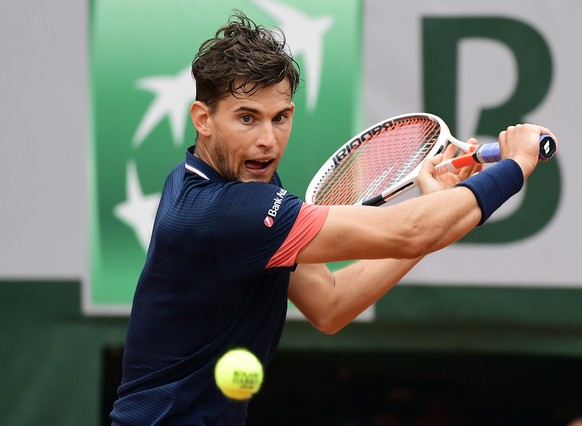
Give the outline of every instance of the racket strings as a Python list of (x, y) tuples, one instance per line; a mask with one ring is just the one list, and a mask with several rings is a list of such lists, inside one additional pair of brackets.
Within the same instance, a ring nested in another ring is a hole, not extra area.
[(440, 125), (436, 122), (427, 117), (410, 117), (402, 120), (385, 122), (382, 130), (364, 140), (361, 144), (351, 150), (339, 163), (330, 169), (315, 192), (314, 200), (315, 204), (324, 205), (346, 205), (359, 203), (376, 196), (386, 189), (402, 180), (420, 164), (437, 141), (440, 133)]

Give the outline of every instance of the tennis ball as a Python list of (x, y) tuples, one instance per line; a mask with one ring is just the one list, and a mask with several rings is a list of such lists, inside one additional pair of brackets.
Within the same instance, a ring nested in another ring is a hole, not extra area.
[(255, 355), (247, 350), (242, 348), (238, 348), (229, 351), (220, 358), (215, 367), (215, 379), (218, 387), (224, 395), (232, 399), (239, 400), (245, 400), (250, 398), (259, 390), (263, 380), (263, 367), (261, 363)]

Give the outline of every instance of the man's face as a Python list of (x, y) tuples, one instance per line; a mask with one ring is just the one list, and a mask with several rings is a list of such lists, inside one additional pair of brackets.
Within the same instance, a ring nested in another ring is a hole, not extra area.
[(251, 94), (238, 93), (236, 97), (232, 95), (218, 102), (216, 107), (208, 116), (208, 134), (199, 140), (197, 155), (227, 179), (246, 182), (251, 181), (270, 182), (286, 148), (291, 131), (294, 108), (287, 79), (275, 85), (266, 87)]

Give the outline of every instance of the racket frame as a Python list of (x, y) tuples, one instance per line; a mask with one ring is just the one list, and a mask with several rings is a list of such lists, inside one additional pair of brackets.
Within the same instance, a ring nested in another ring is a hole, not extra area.
[(424, 160), (435, 156), (442, 152), (451, 141), (453, 143), (465, 152), (470, 152), (477, 147), (453, 138), (445, 122), (438, 116), (427, 113), (409, 113), (400, 115), (379, 122), (362, 131), (336, 150), (320, 168), (311, 181), (306, 192), (306, 202), (314, 204), (315, 195), (320, 187), (328, 179), (330, 175), (339, 164), (368, 140), (389, 128), (399, 121), (420, 118), (427, 118), (439, 124), (440, 131), (435, 143), (426, 153), (417, 166), (398, 182), (385, 189), (380, 193), (370, 198), (358, 201), (355, 205), (361, 205), (380, 206), (418, 186), (417, 178)]

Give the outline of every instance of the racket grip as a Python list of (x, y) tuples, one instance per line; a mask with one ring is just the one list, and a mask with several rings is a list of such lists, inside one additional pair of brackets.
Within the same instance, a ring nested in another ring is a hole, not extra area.
[(479, 163), (495, 163), (501, 161), (501, 155), (500, 148), (499, 144), (495, 142), (496, 143), (487, 143), (482, 145), (474, 154)]
[[(488, 143), (483, 145), (473, 154), (479, 163), (493, 163), (501, 160), (500, 148), (498, 143)], [(552, 158), (555, 154), (557, 150), (557, 145), (554, 139), (549, 135), (541, 135), (540, 138), (539, 161), (545, 162)]]

